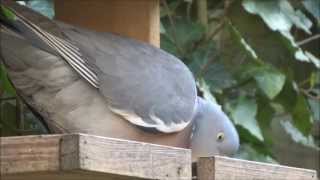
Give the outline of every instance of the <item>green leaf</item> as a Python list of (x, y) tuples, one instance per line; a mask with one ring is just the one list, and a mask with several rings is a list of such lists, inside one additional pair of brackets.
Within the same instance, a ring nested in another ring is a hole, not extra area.
[(173, 15), (175, 11), (181, 3), (181, 1), (174, 1), (170, 3), (169, 2), (168, 7), (170, 9), (165, 8), (167, 7), (162, 7), (160, 12), (160, 16), (161, 18), (165, 16), (169, 16), (167, 15), (173, 16)]
[(163, 35), (165, 36), (177, 47), (179, 51), (183, 51), (178, 55), (183, 56), (183, 57), (190, 53), (193, 47), (194, 43), (200, 41), (205, 33), (205, 29), (200, 23), (196, 23), (192, 21), (186, 19), (180, 18), (176, 18), (174, 19), (175, 23), (173, 27), (170, 22), (167, 20), (168, 21), (163, 20), (162, 22), (167, 32)]
[(261, 141), (265, 140), (264, 139), (260, 128), (255, 118), (256, 118), (257, 110), (257, 105), (254, 99), (249, 99), (244, 97), (240, 97), (236, 105), (232, 111), (231, 114), (232, 120), (233, 118), (234, 123), (245, 128), (246, 129), (253, 135)]
[(247, 79), (251, 77), (254, 78), (260, 90), (270, 99), (272, 99), (276, 97), (281, 91), (285, 83), (285, 79), (286, 79), (285, 75), (280, 72), (273, 67), (269, 65), (266, 64), (262, 65), (254, 65), (248, 64), (250, 65), (243, 66), (241, 70), (240, 78), (245, 79)]
[(296, 128), (291, 122), (291, 117), (287, 115), (288, 116), (282, 117), (281, 118), (280, 123), (282, 127), (286, 132), (286, 133), (290, 135), (291, 139), (295, 142), (302, 144), (309, 147), (315, 148), (320, 150), (315, 144), (315, 143), (311, 135), (310, 134), (306, 136), (307, 135), (302, 134), (301, 131)]
[(3, 113), (4, 111), (5, 113), (0, 114), (1, 115), (0, 120), (1, 125), (2, 123), (3, 129), (2, 127), (2, 132), (1, 136), (12, 136), (17, 135), (17, 127), (18, 127), (16, 119), (16, 106), (10, 103), (6, 102), (0, 106), (0, 107)]
[(290, 52), (291, 51), (293, 53), (295, 58), (300, 61), (307, 62), (313, 62), (309, 60), (309, 58), (301, 48), (297, 45), (293, 36), (289, 31), (281, 31), (281, 33), (285, 39), (283, 37), (282, 39), (284, 43)]
[(320, 71), (315, 71), (317, 72), (312, 72), (312, 74), (310, 76), (310, 86), (313, 87), (318, 84), (320, 84)]
[(51, 19), (53, 19), (54, 15), (54, 5), (52, 0), (28, 0), (26, 4), (26, 6), (34, 10)]
[(314, 63), (318, 68), (318, 64), (315, 63), (314, 58), (312, 59), (307, 55), (305, 53), (296, 43), (294, 37), (290, 32), (293, 26), (295, 26), (305, 31), (306, 33), (311, 34), (310, 28), (312, 27), (312, 21), (304, 14), (299, 10), (294, 10), (290, 3), (286, 0), (261, 1), (249, 0), (244, 0), (242, 4), (245, 10), (250, 13), (259, 15), (264, 21), (272, 31), (276, 31), (280, 32), (283, 37), (285, 37), (284, 43), (288, 49), (293, 53), (295, 58), (300, 61), (309, 62)]
[(264, 139), (267, 144), (272, 145), (273, 141), (273, 138), (270, 136), (269, 131), (271, 127), (271, 123), (273, 118), (275, 114), (275, 111), (271, 104), (270, 104), (268, 99), (263, 96), (258, 96), (257, 99), (258, 107), (257, 118), (260, 129), (261, 128)]
[(248, 0), (244, 0), (242, 4), (245, 9), (250, 13), (259, 15), (269, 27), (271, 29), (274, 31), (285, 31), (289, 32), (294, 25), (299, 28), (305, 31), (306, 33), (311, 34), (310, 29), (313, 23), (300, 11), (295, 11), (291, 4), (286, 0), (274, 0), (264, 1)]
[(13, 96), (16, 94), (15, 90), (12, 85), (10, 81), (8, 79), (7, 74), (3, 65), (0, 62), (0, 86), (1, 84), (0, 88), (3, 87), (3, 90), (10, 95), (14, 95)]
[(188, 64), (189, 69), (190, 68), (194, 75), (197, 79), (202, 78), (210, 88), (213, 92), (222, 93), (223, 89), (227, 88), (235, 84), (235, 80), (232, 78), (231, 74), (227, 71), (222, 63), (217, 62), (219, 59), (216, 54), (217, 50), (214, 48), (214, 44), (213, 42), (209, 42), (198, 48), (191, 54), (191, 63)]
[(253, 161), (265, 162), (268, 163), (279, 164), (278, 162), (269, 155), (262, 153), (258, 150), (255, 149), (251, 144), (247, 143), (241, 145), (239, 150), (235, 157), (241, 159), (243, 159)]
[(312, 118), (311, 113), (308, 107), (308, 103), (306, 99), (301, 95), (299, 95), (297, 99), (297, 101), (294, 107), (292, 115), (293, 115), (293, 123), (297, 129), (298, 129), (306, 136), (309, 134), (312, 127)]
[(16, 15), (8, 8), (3, 5), (0, 5), (1, 9), (2, 12), (0, 13), (3, 14), (7, 19), (12, 21), (16, 20)]
[(273, 69), (267, 69), (269, 68), (265, 69), (262, 69), (259, 71), (255, 73), (254, 78), (256, 81), (258, 85), (258, 86), (264, 94), (266, 94), (269, 99), (272, 99), (278, 95), (282, 89), (284, 85), (286, 77), (281, 73)]
[[(291, 81), (287, 79), (283, 88), (279, 95), (275, 98), (275, 102), (280, 103), (284, 109), (288, 112), (292, 112), (297, 101), (298, 93), (296, 89), (295, 88), (294, 82)], [(284, 112), (280, 112), (278, 113), (282, 113)]]
[(316, 121), (320, 121), (320, 101), (313, 99), (308, 99), (308, 102), (313, 115), (313, 119)]
[(308, 11), (316, 18), (319, 23), (320, 21), (320, 1), (318, 0), (305, 0), (301, 2), (303, 3), (303, 4)]
[(177, 47), (173, 41), (172, 39), (171, 39), (167, 36), (163, 34), (161, 34), (161, 40), (160, 45), (161, 49), (162, 49), (170, 53), (171, 54), (172, 54), (179, 58), (183, 58), (182, 57), (179, 53)]
[(264, 142), (259, 139), (254, 135), (247, 129), (240, 125), (236, 125), (236, 128), (239, 134), (239, 136), (241, 140), (241, 144), (250, 144), (258, 153), (269, 156), (272, 156), (272, 154), (270, 150), (270, 147), (265, 144)]
[(314, 65), (319, 69), (320, 69), (320, 59), (316, 57), (312, 54), (311, 53), (306, 51), (305, 54)]
[(261, 61), (256, 53), (253, 49), (246, 41), (241, 34), (237, 29), (235, 26), (234, 27), (230, 21), (228, 24), (228, 26), (230, 31), (236, 41), (249, 56), (250, 58), (259, 63), (261, 63)]

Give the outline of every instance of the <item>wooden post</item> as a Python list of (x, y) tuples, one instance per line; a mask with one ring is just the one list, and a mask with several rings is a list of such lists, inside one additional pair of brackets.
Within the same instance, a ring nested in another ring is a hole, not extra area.
[(6, 137), (0, 138), (0, 174), (1, 180), (24, 180), (28, 179), (41, 180), (68, 180), (72, 179), (77, 180), (127, 180), (150, 179), (173, 180), (191, 180), (191, 154), (190, 150), (124, 140), (81, 134), (69, 134), (67, 135), (50, 135), (34, 136)]
[(160, 45), (160, 23), (159, 0), (55, 0), (55, 18), (64, 22), (104, 32), (111, 32), (123, 35), (147, 42), (159, 47)]
[(226, 157), (216, 156), (211, 158), (200, 158), (198, 163), (197, 170), (198, 180), (317, 180), (316, 171), (307, 169), (296, 168), (271, 164), (257, 162), (228, 158)]

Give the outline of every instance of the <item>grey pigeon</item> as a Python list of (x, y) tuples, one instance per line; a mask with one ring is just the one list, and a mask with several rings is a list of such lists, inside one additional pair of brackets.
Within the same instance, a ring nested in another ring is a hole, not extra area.
[(223, 155), (230, 155), (235, 153), (239, 146), (239, 138), (234, 126), (218, 105), (203, 99), (197, 96), (195, 81), (189, 69), (177, 58), (157, 48), (142, 42), (108, 33), (100, 33), (50, 20), (43, 16), (25, 7), (8, 0), (2, 0), (1, 5), (1, 54), (1, 58), (7, 69), (9, 77), (22, 99), (39, 113), (54, 133), (69, 133), (78, 132), (98, 135), (186, 148), (191, 148), (194, 162), (198, 157), (206, 157), (218, 154)]

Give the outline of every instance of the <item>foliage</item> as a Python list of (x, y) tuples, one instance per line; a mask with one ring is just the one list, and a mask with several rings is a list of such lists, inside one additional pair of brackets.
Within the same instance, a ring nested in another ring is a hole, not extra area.
[[(236, 125), (241, 139), (241, 150), (237, 157), (270, 162), (277, 162), (277, 153), (272, 149), (274, 145), (281, 143), (282, 138), (275, 136), (275, 127), (283, 129), (294, 142), (319, 150), (319, 134), (313, 134), (313, 124), (319, 122), (320, 84), (319, 38), (320, 18), (318, 0), (303, 0), (299, 1), (289, 0), (221, 0), (209, 1), (205, 4), (190, 0), (161, 0), (161, 48), (173, 54), (183, 60), (193, 72), (196, 79), (199, 90), (204, 97), (220, 103)], [(14, 120), (17, 109), (16, 104), (1, 101), (1, 119), (5, 118), (9, 120), (7, 124), (1, 121), (0, 125), (7, 129), (21, 127)], [(14, 91), (7, 80), (4, 70), (0, 71), (0, 91), (2, 99), (14, 96)], [(48, 1), (30, 0), (26, 4), (46, 13), (49, 17), (53, 17), (52, 4)], [(44, 128), (33, 120), (30, 127), (40, 130)], [(200, 8), (208, 11), (197, 12)]]
[(320, 137), (311, 135), (312, 124), (319, 120), (320, 85), (319, 76), (319, 56), (317, 40), (319, 31), (319, 8), (314, 8), (319, 1), (315, 0), (306, 0), (301, 2), (285, 0), (273, 0), (211, 1), (207, 1), (207, 21), (202, 21), (198, 11), (200, 4), (196, 1), (187, 1), (172, 0), (162, 3), (162, 21), (163, 30), (161, 36), (161, 47), (182, 59), (190, 68), (198, 81), (200, 91), (205, 90), (206, 96), (213, 97), (221, 104), (235, 123), (241, 138), (242, 146), (239, 156), (243, 158), (272, 162), (277, 158), (272, 149), (274, 144), (279, 144), (277, 138), (273, 136), (271, 125), (274, 121), (282, 122), (278, 125), (288, 133), (294, 142), (299, 143), (319, 149), (314, 140)]

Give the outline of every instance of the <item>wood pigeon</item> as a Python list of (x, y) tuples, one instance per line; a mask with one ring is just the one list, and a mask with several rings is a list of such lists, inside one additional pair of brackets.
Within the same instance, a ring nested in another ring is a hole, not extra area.
[(157, 48), (142, 42), (108, 33), (96, 32), (51, 20), (27, 8), (9, 0), (2, 0), (0, 17), (1, 21), (1, 58), (8, 72), (9, 77), (22, 99), (40, 114), (54, 133), (69, 133), (78, 132), (98, 135), (186, 148), (191, 148), (194, 162), (199, 157), (206, 157), (218, 154), (223, 155), (230, 155), (235, 153), (239, 146), (239, 138), (234, 126), (218, 105), (203, 99), (197, 96), (196, 85), (192, 73), (179, 59)]

